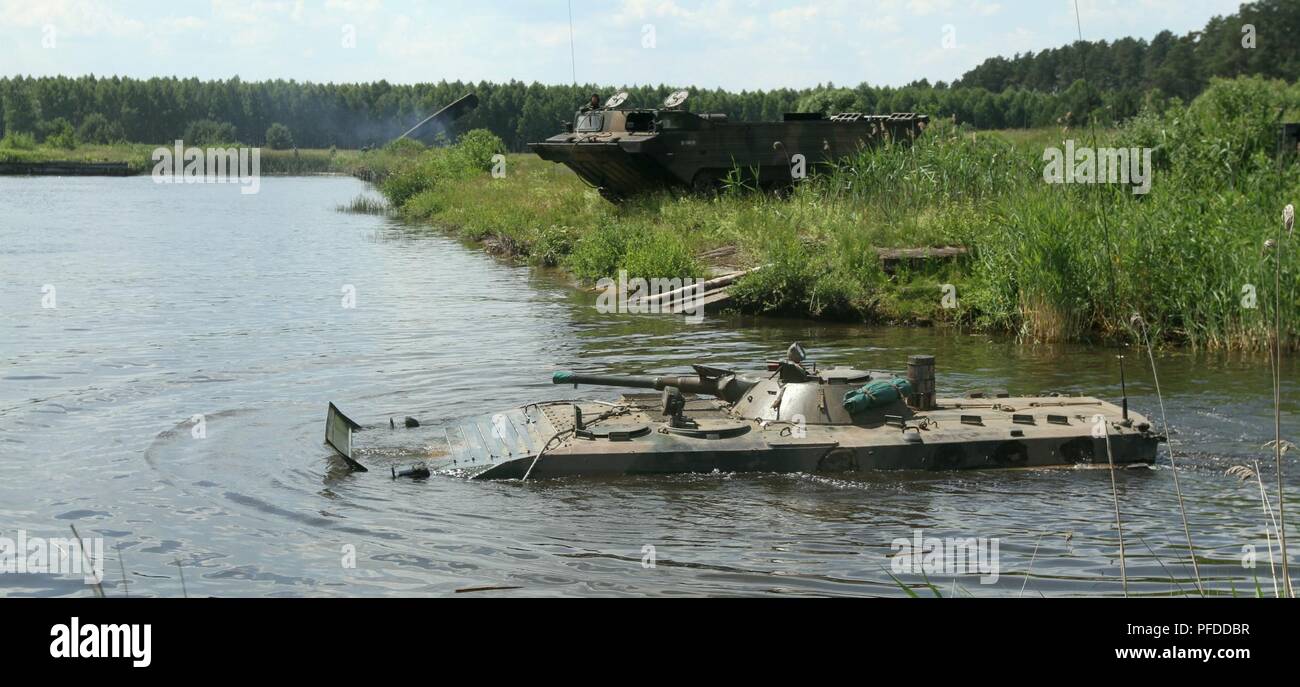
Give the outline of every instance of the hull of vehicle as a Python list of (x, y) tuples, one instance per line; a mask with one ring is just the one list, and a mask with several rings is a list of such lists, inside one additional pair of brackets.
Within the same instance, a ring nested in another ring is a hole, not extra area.
[(652, 397), (627, 396), (616, 405), (577, 403), (582, 418), (599, 418), (619, 408), (613, 417), (583, 422), (587, 436), (576, 436), (574, 403), (537, 405), (464, 423), (447, 432), (449, 452), (428, 462), (431, 469), (460, 473), (476, 479), (507, 479), (723, 472), (818, 473), (839, 474), (884, 470), (944, 471), (1075, 466), (1121, 466), (1153, 463), (1159, 441), (1142, 416), (1131, 412), (1126, 420), (1118, 406), (1091, 398), (1027, 397), (997, 399), (997, 403), (950, 399), (941, 400), (939, 409), (901, 422), (871, 426), (808, 425), (735, 419), (716, 401), (691, 399), (685, 414), (696, 428), (678, 431), (654, 411)]
[(909, 142), (922, 133), (929, 118), (911, 113), (843, 119), (814, 119), (767, 123), (734, 123), (694, 117), (679, 117), (682, 127), (665, 126), (649, 131), (633, 132), (614, 130), (563, 134), (530, 145), (530, 149), (544, 159), (565, 165), (609, 198), (626, 198), (642, 193), (670, 189), (704, 191), (716, 189), (734, 170), (744, 182), (764, 186), (790, 183), (803, 171), (811, 172), (886, 140)]

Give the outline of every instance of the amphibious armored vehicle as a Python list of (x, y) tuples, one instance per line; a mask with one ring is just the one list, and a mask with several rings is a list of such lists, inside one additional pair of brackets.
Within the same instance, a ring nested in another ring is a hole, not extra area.
[[(446, 448), (407, 476), (442, 471), (478, 479), (527, 479), (575, 476), (730, 472), (849, 473), (876, 470), (916, 470), (935, 471), (1053, 466), (1129, 465), (1154, 462), (1159, 437), (1147, 419), (1123, 406), (1088, 397), (979, 395), (950, 399), (935, 396), (934, 357), (912, 356), (906, 376), (838, 367), (818, 369), (796, 343), (782, 360), (768, 363), (768, 374), (755, 376), (697, 364), (692, 375), (649, 377), (555, 373), (553, 383), (641, 389), (652, 393), (628, 394), (612, 402), (592, 400), (539, 402), (434, 430), (424, 443)], [(361, 427), (329, 405), (326, 440), (354, 469), (363, 469), (353, 452), (352, 433)]]
[(589, 107), (577, 113), (575, 121), (566, 125), (566, 131), (541, 142), (530, 144), (530, 149), (543, 159), (563, 164), (613, 202), (646, 192), (668, 189), (708, 192), (718, 189), (734, 169), (744, 182), (766, 188), (790, 185), (792, 180), (885, 139), (909, 142), (922, 133), (930, 118), (909, 112), (881, 115), (846, 113), (826, 117), (819, 113), (788, 113), (782, 122), (731, 122), (725, 114), (696, 114), (683, 109), (689, 93), (680, 90), (655, 109), (623, 108), (627, 93), (616, 94), (602, 107)]

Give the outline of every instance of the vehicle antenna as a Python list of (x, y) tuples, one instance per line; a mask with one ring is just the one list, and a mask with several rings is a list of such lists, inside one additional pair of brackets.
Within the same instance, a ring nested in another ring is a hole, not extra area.
[(570, 31), (571, 55), (571, 61), (573, 76), (573, 82), (576, 87), (577, 85), (576, 70), (576, 52), (574, 42), (573, 17), (572, 12), (572, 0), (568, 0), (569, 27)]

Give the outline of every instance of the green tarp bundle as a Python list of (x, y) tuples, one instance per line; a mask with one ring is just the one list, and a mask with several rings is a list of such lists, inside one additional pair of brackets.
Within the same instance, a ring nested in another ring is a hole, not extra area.
[(912, 390), (910, 383), (901, 377), (889, 380), (881, 380), (870, 383), (854, 391), (849, 392), (845, 395), (842, 406), (852, 414), (857, 414), (871, 409), (889, 405), (910, 394)]

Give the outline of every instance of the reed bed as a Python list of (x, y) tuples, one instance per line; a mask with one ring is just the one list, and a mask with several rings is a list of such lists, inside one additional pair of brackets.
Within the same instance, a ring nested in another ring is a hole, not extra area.
[(360, 194), (354, 198), (349, 203), (340, 205), (335, 208), (340, 212), (358, 214), (381, 215), (389, 214), (389, 205), (382, 199), (378, 199), (365, 194)]

